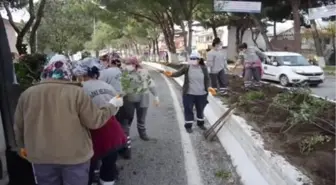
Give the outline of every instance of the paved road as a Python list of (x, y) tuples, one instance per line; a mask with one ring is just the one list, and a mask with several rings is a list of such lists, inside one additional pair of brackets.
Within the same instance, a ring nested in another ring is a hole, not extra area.
[(149, 142), (141, 141), (138, 137), (134, 124), (132, 128), (132, 153), (133, 157), (131, 161), (119, 160), (120, 174), (120, 179), (117, 185), (212, 185), (236, 185), (240, 184), (239, 179), (235, 172), (233, 167), (230, 162), (230, 158), (218, 142), (211, 143), (204, 141), (201, 131), (196, 128), (194, 133), (190, 135), (185, 132), (183, 128), (183, 123), (180, 105), (180, 90), (174, 82), (165, 80), (159, 73), (151, 71), (151, 75), (155, 80), (160, 97), (161, 103), (160, 108), (150, 107), (147, 119), (147, 126), (149, 135), (155, 139)]
[(326, 97), (333, 100), (336, 100), (336, 77), (334, 76), (328, 76), (323, 84), (322, 84), (317, 87), (311, 88), (312, 92), (317, 95), (322, 97)]
[[(323, 97), (326, 97), (332, 100), (336, 100), (336, 76), (326, 76), (325, 81), (325, 82), (317, 87), (312, 87), (311, 89), (313, 94)], [(237, 68), (233, 73), (237, 75), (240, 75), (242, 69)], [(276, 83), (274, 84), (278, 84), (280, 83)], [(268, 80), (267, 82), (269, 82)], [(273, 81), (272, 83), (274, 83)], [(232, 67), (231, 68), (232, 70)]]

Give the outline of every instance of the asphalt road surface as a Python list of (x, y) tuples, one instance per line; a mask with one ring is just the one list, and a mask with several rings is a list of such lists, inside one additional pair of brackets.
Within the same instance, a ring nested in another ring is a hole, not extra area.
[[(324, 83), (319, 85), (318, 87), (312, 87), (311, 89), (313, 94), (326, 98), (325, 97), (329, 98), (327, 99), (336, 100), (336, 76), (326, 76), (325, 79)], [(241, 68), (237, 68), (236, 70), (231, 71), (233, 74), (240, 75), (242, 70)], [(279, 83), (271, 82), (272, 83), (280, 85), (279, 84)], [(269, 82), (271, 81), (266, 81)]]
[(323, 97), (327, 97), (327, 98), (332, 100), (336, 100), (336, 77), (334, 76), (327, 76), (324, 83), (319, 85), (318, 87), (312, 87), (311, 89), (313, 93), (319, 96)]
[(180, 89), (172, 80), (168, 80), (160, 74), (151, 70), (150, 72), (156, 83), (161, 103), (159, 107), (150, 106), (147, 118), (147, 125), (148, 133), (154, 140), (146, 142), (140, 140), (136, 131), (136, 122), (133, 123), (131, 132), (132, 140), (132, 160), (119, 160), (118, 165), (120, 169), (120, 178), (117, 184), (120, 185), (225, 185), (240, 185), (239, 178), (232, 165), (229, 157), (218, 141), (212, 142), (208, 142), (203, 139), (202, 133), (198, 128), (194, 127), (194, 133), (190, 134), (186, 133), (183, 127), (183, 117), (181, 105), (181, 94)]

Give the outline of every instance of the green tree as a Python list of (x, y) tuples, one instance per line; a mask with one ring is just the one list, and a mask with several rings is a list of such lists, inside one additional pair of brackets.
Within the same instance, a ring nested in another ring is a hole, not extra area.
[[(18, 35), (17, 38), (16, 47), (19, 53), (19, 54), (23, 54), (27, 52), (26, 49), (26, 44), (24, 44), (24, 39), (27, 33), (30, 31), (30, 37), (29, 42), (31, 46), (31, 52), (34, 53), (35, 51), (35, 42), (36, 32), (38, 28), (40, 25), (44, 10), (46, 2), (46, 0), (42, 0), (35, 4), (33, 0), (12, 1), (8, 1), (2, 0), (0, 2), (6, 11), (9, 21), (9, 22)], [(25, 23), (24, 23), (22, 28), (15, 23), (13, 19), (12, 13), (12, 9), (15, 8), (21, 8), (25, 7), (28, 6), (27, 8), (29, 15), (29, 20)]]
[(45, 15), (40, 27), (38, 34), (38, 49), (43, 52), (46, 48), (56, 52), (70, 54), (84, 49), (84, 43), (88, 40), (90, 40), (93, 32), (93, 23), (94, 19), (90, 16), (85, 13), (83, 3), (87, 3), (86, 2), (75, 0), (51, 0), (46, 4), (48, 11)]
[(214, 13), (213, 10), (213, 3), (210, 1), (203, 1), (197, 9), (197, 10), (194, 15), (195, 20), (201, 23), (199, 24), (206, 29), (212, 29), (212, 30), (214, 37), (218, 37), (217, 28), (223, 26), (228, 25), (229, 23), (229, 18), (230, 18), (229, 14), (225, 13)]
[(90, 41), (86, 43), (86, 47), (87, 49), (91, 49), (96, 51), (102, 49), (106, 48), (105, 47), (110, 45), (112, 40), (121, 38), (123, 35), (123, 33), (121, 29), (113, 27), (110, 25), (106, 23), (99, 21), (96, 26), (95, 29), (95, 30)]
[(133, 18), (139, 22), (148, 21), (159, 26), (164, 36), (165, 41), (168, 49), (171, 53), (176, 53), (176, 49), (174, 41), (175, 32), (174, 27), (174, 18), (177, 7), (174, 7), (175, 4), (169, 1), (161, 0), (140, 0), (136, 1), (130, 0), (118, 0), (112, 1), (102, 0), (102, 4), (106, 6), (106, 9), (112, 12), (116, 12), (124, 16)]

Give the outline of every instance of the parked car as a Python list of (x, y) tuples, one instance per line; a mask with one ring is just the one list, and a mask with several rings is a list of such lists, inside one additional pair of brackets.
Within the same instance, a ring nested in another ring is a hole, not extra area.
[(263, 61), (263, 68), (264, 72), (262, 78), (263, 80), (267, 80), (279, 82), (283, 86), (287, 86), (291, 84), (297, 84), (306, 82), (313, 86), (317, 86), (324, 82), (325, 77), (323, 71), (321, 67), (310, 64), (306, 58), (300, 54), (292, 52), (265, 52), (263, 53), (271, 60)]

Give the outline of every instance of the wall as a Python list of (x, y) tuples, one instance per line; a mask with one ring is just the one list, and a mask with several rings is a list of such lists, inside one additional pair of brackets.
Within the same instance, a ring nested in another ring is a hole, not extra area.
[(8, 20), (4, 19), (3, 20), (8, 40), (11, 52), (13, 52), (18, 53), (16, 48), (15, 46), (17, 38), (17, 35), (15, 31), (10, 24)]

